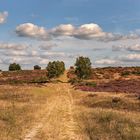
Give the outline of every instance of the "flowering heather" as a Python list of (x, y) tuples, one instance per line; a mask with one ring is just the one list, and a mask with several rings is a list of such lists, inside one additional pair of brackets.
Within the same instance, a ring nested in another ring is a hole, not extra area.
[(98, 85), (95, 87), (86, 86), (84, 85), (76, 86), (76, 89), (79, 89), (83, 91), (87, 91), (100, 92), (115, 92), (120, 93), (118, 92), (125, 93), (132, 93), (139, 94), (140, 96), (140, 80), (118, 80), (114, 81), (111, 81), (107, 83), (103, 83)]

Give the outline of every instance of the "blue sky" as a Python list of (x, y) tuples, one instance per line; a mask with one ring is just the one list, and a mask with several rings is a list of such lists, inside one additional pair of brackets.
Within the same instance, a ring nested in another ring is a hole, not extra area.
[(109, 66), (131, 66), (140, 65), (140, 7), (139, 9), (140, 1), (138, 0), (69, 0), (26, 0), (22, 1), (16, 0), (8, 1), (10, 0), (0, 0), (0, 64), (2, 69), (7, 69), (9, 64), (9, 63), (16, 62), (21, 64), (23, 68), (28, 69), (32, 68), (34, 64), (38, 64), (44, 67), (47, 65), (48, 61), (56, 60), (57, 59), (65, 61), (66, 66), (72, 65), (74, 62), (76, 57), (82, 55), (90, 57), (94, 67), (102, 66), (100, 67)]

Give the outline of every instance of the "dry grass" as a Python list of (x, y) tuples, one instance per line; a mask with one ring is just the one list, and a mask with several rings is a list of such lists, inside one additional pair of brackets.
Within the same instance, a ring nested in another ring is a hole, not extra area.
[(49, 95), (47, 92), (46, 88), (29, 87), (25, 87), (7, 86), (1, 86), (0, 91), (0, 136), (0, 140), (14, 140), (23, 138), (24, 135), (39, 118), (43, 115), (44, 111), (44, 106), (46, 103), (48, 97), (49, 99)]
[[(84, 140), (135, 140), (139, 140), (140, 138), (140, 101), (133, 95), (134, 96), (129, 96), (125, 94), (104, 93), (90, 93), (78, 91), (76, 91), (80, 98), (80, 99), (74, 95), (77, 98), (76, 103), (76, 108), (77, 112), (75, 114), (76, 121), (78, 122), (80, 130), (81, 130), (80, 133), (85, 135), (86, 136)], [(118, 99), (114, 101), (113, 99)]]
[[(123, 93), (116, 94), (112, 92), (109, 93), (105, 92), (99, 93), (101, 92), (92, 93), (94, 92), (85, 92), (73, 89), (69, 84), (65, 83), (52, 83), (45, 86), (38, 87), (16, 86), (1, 86), (0, 89), (0, 140), (25, 140), (26, 136), (30, 135), (33, 140), (69, 140), (67, 139), (76, 140), (140, 140), (140, 101), (135, 95), (121, 94)], [(65, 77), (62, 77), (63, 81), (66, 81)]]

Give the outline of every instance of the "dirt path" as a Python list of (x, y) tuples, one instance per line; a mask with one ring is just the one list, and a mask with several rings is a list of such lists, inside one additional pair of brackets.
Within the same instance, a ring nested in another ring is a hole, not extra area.
[(40, 122), (36, 123), (36, 124), (26, 135), (24, 139), (25, 140), (80, 140), (80, 137), (76, 134), (78, 130), (78, 126), (73, 116), (74, 109), (73, 98), (71, 92), (71, 87), (69, 84), (65, 83), (61, 83), (57, 84), (50, 84), (49, 86), (53, 87), (56, 92), (52, 96), (48, 101), (45, 111), (43, 118), (40, 119)]

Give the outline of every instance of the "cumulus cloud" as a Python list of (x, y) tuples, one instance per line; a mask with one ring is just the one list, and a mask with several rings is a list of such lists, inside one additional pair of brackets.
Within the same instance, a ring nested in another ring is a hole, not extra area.
[(65, 24), (67, 25), (61, 24), (63, 25), (59, 25), (59, 26), (54, 28), (51, 30), (51, 34), (55, 36), (73, 36), (73, 35), (75, 31), (75, 27), (74, 26), (70, 24)]
[(47, 31), (44, 27), (40, 27), (31, 23), (24, 23), (26, 24), (22, 24), (18, 26), (17, 25), (16, 32), (18, 36), (27, 37), (33, 38), (37, 39), (46, 40), (50, 39), (49, 35)]
[(5, 23), (8, 16), (8, 12), (6, 11), (1, 13), (0, 14), (0, 24), (1, 24)]
[(104, 33), (99, 25), (91, 23), (92, 24), (88, 24), (82, 25), (81, 26), (77, 28), (76, 32), (74, 34), (75, 37), (81, 39), (89, 39), (101, 37), (105, 36), (106, 33)]
[(77, 27), (70, 24), (62, 24), (58, 26), (48, 30), (43, 27), (40, 27), (31, 23), (20, 24), (16, 29), (16, 32), (19, 36), (35, 38), (36, 39), (40, 39), (44, 40), (53, 39), (57, 37), (64, 36), (73, 37), (78, 39), (87, 40), (95, 40), (107, 42), (112, 41), (122, 40), (131, 39), (135, 39), (139, 38), (139, 35), (133, 33), (126, 35), (116, 34), (103, 31), (103, 29), (97, 24), (93, 23), (81, 25), (82, 26)]
[(104, 32), (100, 26), (96, 24), (92, 23), (90, 24), (85, 24), (78, 27), (76, 27), (70, 24), (62, 25), (59, 26), (54, 28), (51, 31), (50, 29), (50, 33), (54, 36), (68, 36), (84, 40), (90, 40), (95, 39), (101, 41), (113, 41), (121, 39), (123, 37), (120, 35), (115, 34), (117, 35), (115, 35), (111, 33)]
[(23, 44), (9, 43), (0, 43), (0, 49), (4, 49), (15, 50), (23, 50), (27, 48), (27, 45)]
[(104, 65), (113, 65), (117, 63), (118, 63), (118, 61), (110, 59), (101, 59), (96, 61), (95, 60), (95, 64)]

